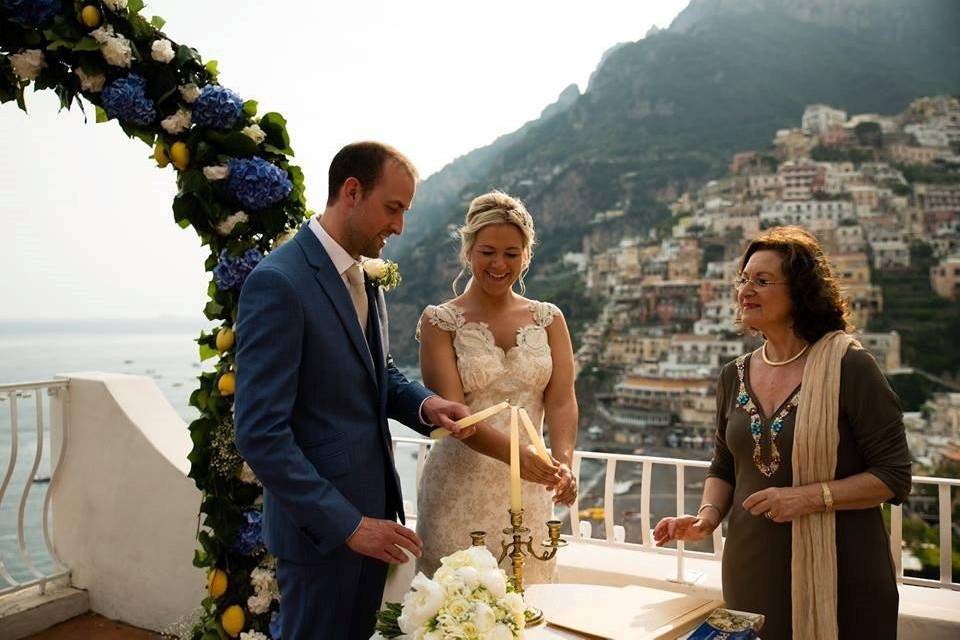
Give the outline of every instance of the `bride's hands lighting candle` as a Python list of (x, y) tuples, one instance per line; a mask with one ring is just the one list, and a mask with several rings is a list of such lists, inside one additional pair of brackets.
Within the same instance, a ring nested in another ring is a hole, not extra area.
[(525, 408), (519, 408), (519, 415), (527, 432), (528, 436), (536, 449), (539, 456), (542, 460), (548, 464), (553, 464), (550, 456), (540, 435), (535, 428)]

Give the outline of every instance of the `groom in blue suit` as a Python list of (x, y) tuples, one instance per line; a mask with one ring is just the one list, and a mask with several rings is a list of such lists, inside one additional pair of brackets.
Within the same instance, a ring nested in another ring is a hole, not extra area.
[[(364, 276), (359, 257), (378, 257), (390, 235), (400, 234), (415, 192), (416, 170), (397, 150), (377, 142), (349, 144), (335, 156), (329, 170), (329, 197), (324, 213), (303, 226), (293, 239), (269, 254), (248, 277), (241, 292), (237, 322), (237, 383), (235, 417), (237, 443), (240, 452), (264, 486), (264, 540), (277, 561), (283, 639), (369, 639), (382, 596), (388, 563), (408, 561), (404, 550), (419, 557), (422, 543), (413, 531), (396, 522), (405, 518), (399, 480), (394, 466), (388, 418), (395, 419), (426, 435), (436, 425), (456, 432), (454, 422), (470, 413), (464, 405), (447, 401), (402, 376), (389, 355), (387, 318), (382, 291)], [(472, 427), (453, 434), (461, 438), (471, 435)]]

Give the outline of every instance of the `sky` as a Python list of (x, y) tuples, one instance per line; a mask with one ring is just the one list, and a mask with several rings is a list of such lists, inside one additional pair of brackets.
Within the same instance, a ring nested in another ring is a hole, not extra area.
[[(584, 90), (604, 51), (617, 43), (642, 39), (652, 25), (666, 28), (687, 0), (569, 2), (565, 0), (488, 0), (468, 3), (437, 0), (323, 2), (293, 1), (269, 3), (251, 0), (153, 0), (142, 13), (166, 18), (165, 32), (176, 41), (197, 48), (205, 60), (218, 60), (221, 84), (260, 104), (260, 114), (275, 110), (286, 116), (296, 161), (306, 174), (308, 207), (322, 210), (328, 162), (342, 145), (360, 139), (377, 139), (393, 144), (409, 156), (426, 177), (452, 160), (535, 118), (572, 82)], [(174, 224), (171, 203), (176, 190), (173, 167), (161, 170), (148, 158), (151, 150), (141, 142), (127, 139), (115, 122), (96, 125), (88, 107), (89, 123), (78, 109), (60, 112), (53, 92), (28, 91), (28, 115), (9, 102), (0, 106), (0, 319), (27, 319), (200, 317), (210, 276), (202, 269), (207, 252), (191, 229), (183, 230)]]

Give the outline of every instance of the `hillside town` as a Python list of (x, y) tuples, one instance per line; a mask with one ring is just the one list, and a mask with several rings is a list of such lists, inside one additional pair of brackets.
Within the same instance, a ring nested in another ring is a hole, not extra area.
[[(584, 432), (585, 445), (631, 452), (684, 448), (686, 457), (710, 457), (715, 420), (715, 382), (721, 366), (760, 344), (758, 339), (737, 330), (734, 280), (746, 241), (766, 228), (784, 224), (804, 226), (820, 239), (836, 271), (862, 345), (871, 351), (888, 377), (915, 373), (914, 363), (903, 361), (899, 332), (870, 330), (885, 309), (884, 291), (876, 275), (910, 268), (916, 246), (923, 247), (930, 262), (929, 286), (936, 295), (953, 301), (960, 297), (960, 101), (954, 97), (918, 98), (900, 115), (852, 114), (820, 103), (807, 106), (798, 127), (777, 131), (770, 149), (737, 153), (730, 162), (729, 175), (680, 196), (671, 206), (672, 220), (646, 237), (623, 237), (615, 247), (587, 234), (582, 252), (564, 257), (581, 270), (588, 294), (604, 304), (598, 319), (585, 332), (575, 358), (582, 377), (585, 369), (608, 380), (598, 396), (594, 421)], [(932, 470), (945, 461), (960, 462), (960, 386), (938, 378), (941, 385), (918, 410), (905, 412), (911, 448), (920, 466)], [(622, 208), (596, 213), (596, 226), (626, 214)]]

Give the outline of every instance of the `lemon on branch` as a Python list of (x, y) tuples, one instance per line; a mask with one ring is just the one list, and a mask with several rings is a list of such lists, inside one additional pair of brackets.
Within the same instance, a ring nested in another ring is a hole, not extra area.
[(225, 610), (221, 617), (221, 624), (225, 633), (231, 637), (237, 637), (241, 632), (245, 625), (245, 616), (242, 608), (238, 605), (232, 605)]
[(207, 587), (209, 595), (215, 599), (223, 595), (226, 591), (228, 584), (227, 574), (223, 570), (215, 568), (209, 572)]
[(183, 171), (189, 166), (190, 160), (190, 151), (188, 146), (182, 142), (176, 142), (170, 147), (169, 156), (175, 166), (178, 170)]

